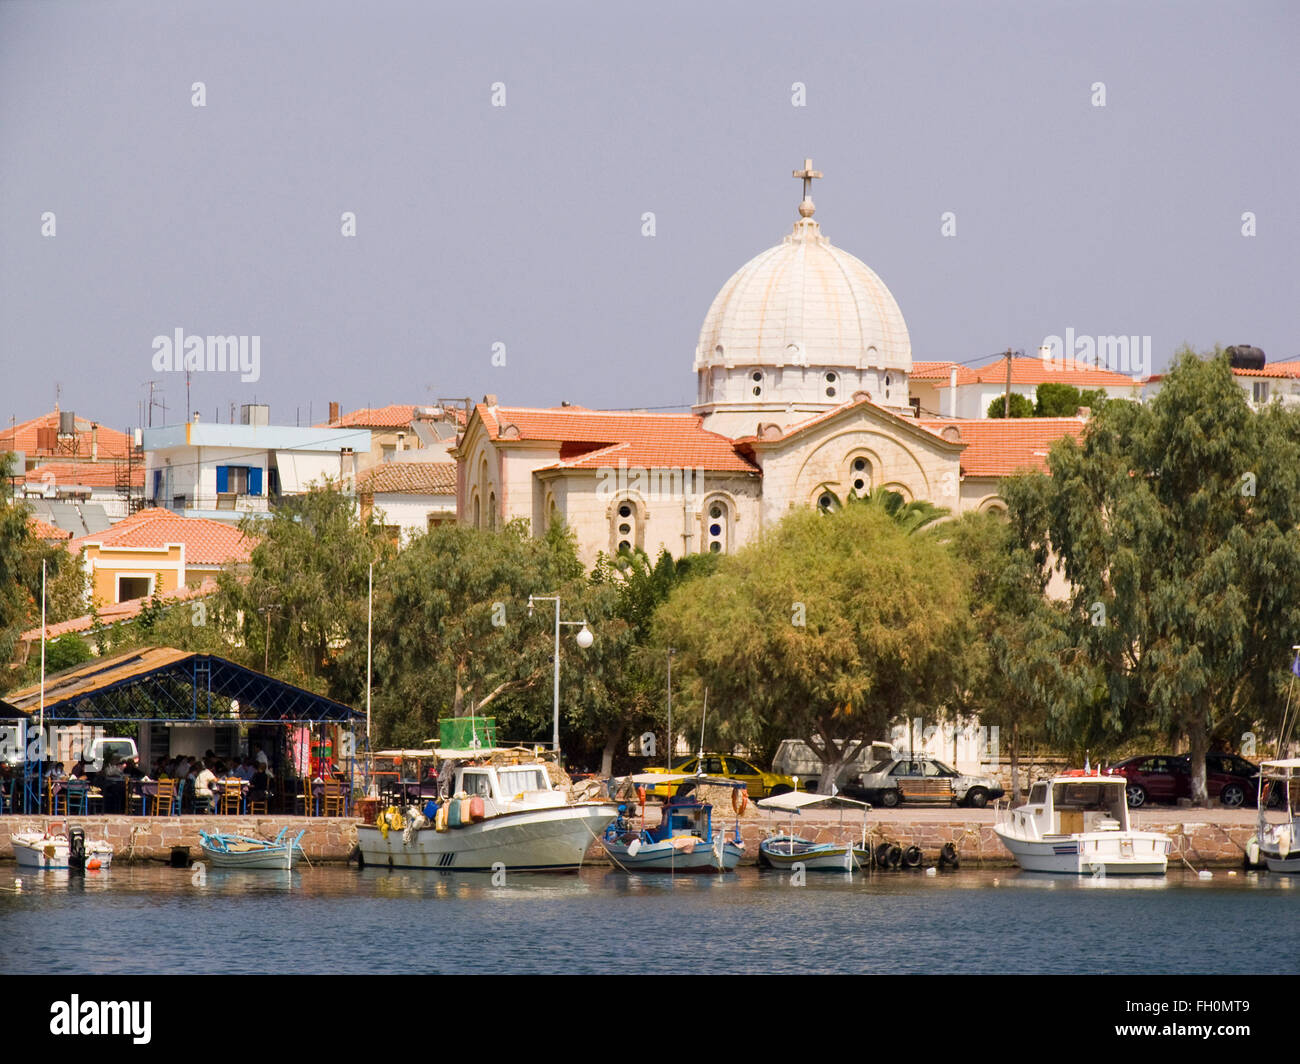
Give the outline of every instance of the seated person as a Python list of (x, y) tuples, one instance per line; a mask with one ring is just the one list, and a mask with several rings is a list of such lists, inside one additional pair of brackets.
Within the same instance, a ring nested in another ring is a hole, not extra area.
[(194, 793), (196, 800), (205, 801), (211, 808), (213, 797), (212, 785), (216, 778), (216, 774), (208, 764), (203, 764), (194, 778)]
[(271, 786), (270, 777), (264, 766), (259, 766), (250, 779), (249, 801), (264, 802), (268, 800), (271, 794)]

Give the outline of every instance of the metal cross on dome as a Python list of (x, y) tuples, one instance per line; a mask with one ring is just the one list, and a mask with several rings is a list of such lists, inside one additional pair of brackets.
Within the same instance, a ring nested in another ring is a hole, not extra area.
[(812, 169), (812, 164), (811, 159), (804, 159), (804, 170), (797, 170), (792, 172), (792, 177), (803, 180), (803, 196), (804, 200), (810, 200), (811, 184), (812, 179), (820, 179), (824, 177), (823, 173)]

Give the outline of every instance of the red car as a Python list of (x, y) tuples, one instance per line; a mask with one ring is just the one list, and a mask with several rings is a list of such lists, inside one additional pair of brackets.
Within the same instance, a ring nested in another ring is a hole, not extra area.
[[(1190, 755), (1144, 755), (1127, 759), (1111, 767), (1111, 771), (1123, 775), (1128, 780), (1127, 795), (1129, 808), (1139, 808), (1151, 802), (1174, 804), (1179, 798), (1191, 798), (1191, 768)], [(1258, 767), (1245, 759), (1231, 753), (1210, 753), (1206, 759), (1206, 783), (1208, 796), (1226, 807), (1233, 808), (1256, 804), (1258, 793)]]

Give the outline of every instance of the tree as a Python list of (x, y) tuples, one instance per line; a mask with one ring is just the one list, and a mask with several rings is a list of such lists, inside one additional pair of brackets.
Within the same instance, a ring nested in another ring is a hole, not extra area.
[(1151, 404), (1107, 402), (1093, 420), (1080, 446), (1067, 439), (1054, 446), (1048, 460), (1051, 476), (1031, 475), (1007, 483), (1005, 493), (1022, 547), (1032, 552), (1043, 576), (1057, 563), (1070, 585), (1066, 619), (1070, 650), (1062, 664), (1062, 683), (1049, 693), (1053, 718), (1099, 729), (1114, 738), (1148, 727), (1186, 736), (1191, 756), (1194, 802), (1206, 803), (1205, 757), (1213, 738), (1231, 739), (1254, 720), (1277, 710), (1276, 681), (1289, 662), (1291, 645), (1300, 641), (1300, 495), (1300, 415), (1276, 404), (1256, 414), (1250, 409), (1221, 351), (1204, 360), (1184, 348)]
[[(1011, 392), (1009, 405), (1010, 417), (1015, 418), (1032, 417), (1036, 414), (1033, 402), (1019, 393)], [(1001, 418), (1005, 416), (1006, 402), (1006, 395), (998, 397), (991, 401), (986, 414), (987, 418)]]
[(787, 736), (804, 739), (822, 762), (821, 788), (828, 791), (840, 769), (902, 712), (930, 702), (949, 681), (952, 644), (964, 621), (965, 606), (959, 568), (937, 537), (909, 534), (877, 506), (847, 506), (834, 516), (807, 511), (792, 512), (762, 540), (721, 561), (717, 573), (676, 588), (655, 619), (656, 644), (676, 647), (699, 687), (706, 687), (721, 741), (769, 747)]
[(1039, 385), (1036, 391), (1036, 401), (1033, 417), (1074, 417), (1080, 408), (1088, 408), (1095, 413), (1107, 399), (1104, 389), (1087, 390), (1083, 391), (1070, 384), (1058, 382), (1048, 382)]

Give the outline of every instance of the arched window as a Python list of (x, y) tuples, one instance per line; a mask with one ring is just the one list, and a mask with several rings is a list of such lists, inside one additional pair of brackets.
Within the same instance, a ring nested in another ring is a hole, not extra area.
[(823, 488), (817, 493), (816, 500), (816, 505), (819, 511), (825, 513), (831, 513), (839, 510), (841, 505), (838, 496), (828, 488)]
[(704, 530), (702, 541), (702, 550), (714, 553), (726, 553), (730, 548), (731, 542), (732, 508), (727, 500), (720, 496), (713, 496), (706, 500), (703, 510)]
[(848, 470), (846, 481), (852, 493), (858, 496), (865, 497), (871, 491), (871, 466), (869, 460), (861, 455), (851, 455), (848, 461)]
[(836, 386), (838, 379), (838, 374), (832, 371), (825, 373), (824, 378), (827, 386), (825, 392), (827, 398), (834, 398), (838, 392)]
[(481, 503), (477, 491), (474, 495), (472, 505), (472, 527), (478, 529), (482, 529), (481, 510)]
[(643, 545), (644, 529), (643, 513), (634, 499), (625, 497), (616, 500), (610, 510), (610, 541), (612, 553), (628, 552)]
[(495, 531), (497, 527), (497, 506), (495, 492), (490, 492), (488, 502), (488, 525), (489, 529)]
[(751, 373), (751, 395), (756, 398), (761, 397), (763, 393), (764, 375), (761, 370), (756, 370)]

